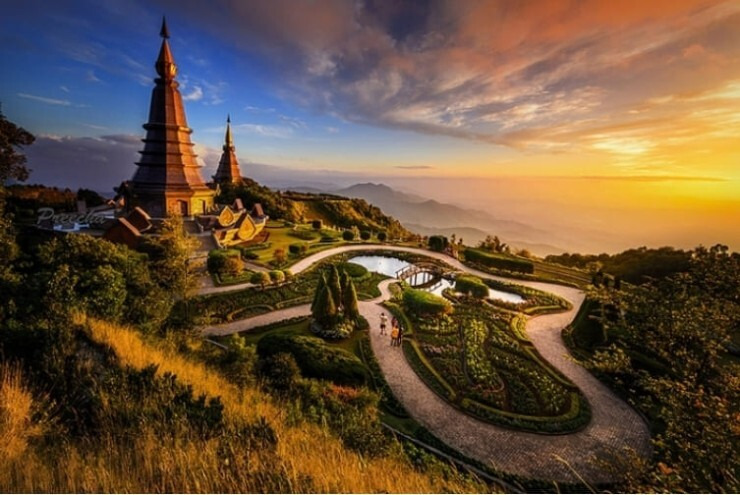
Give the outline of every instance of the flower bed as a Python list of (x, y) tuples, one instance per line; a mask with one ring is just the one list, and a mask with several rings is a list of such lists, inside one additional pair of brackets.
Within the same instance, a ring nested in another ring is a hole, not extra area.
[(504, 426), (545, 433), (563, 433), (576, 430), (587, 424), (590, 418), (590, 410), (585, 400), (571, 383), (542, 359), (528, 340), (524, 332), (525, 317), (478, 304), (469, 298), (459, 298), (452, 315), (440, 317), (407, 315), (413, 330), (413, 337), (404, 342), (404, 351), (408, 361), (422, 379), (437, 393), (455, 406), (483, 420)]

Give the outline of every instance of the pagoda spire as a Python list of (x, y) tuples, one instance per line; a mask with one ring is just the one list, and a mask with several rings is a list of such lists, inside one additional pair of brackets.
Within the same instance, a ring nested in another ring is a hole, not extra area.
[(168, 41), (170, 34), (166, 23), (166, 19), (163, 16), (162, 25), (160, 31), (160, 35), (162, 38), (162, 42), (158, 58), (155, 64), (155, 67), (160, 77), (167, 81), (174, 81), (177, 71), (177, 67), (170, 49)]
[(143, 150), (131, 183), (131, 196), (130, 207), (140, 206), (153, 217), (158, 218), (174, 213), (190, 216), (206, 213), (212, 208), (214, 192), (203, 182), (190, 137), (192, 131), (188, 125), (178, 83), (175, 79), (177, 69), (168, 43), (169, 31), (164, 17), (160, 33), (162, 43), (155, 66), (158, 76), (154, 81), (155, 86), (152, 92), (148, 123), (143, 126), (146, 131)]
[(160, 31), (160, 36), (165, 39), (169, 39), (170, 35), (169, 36), (169, 31), (166, 22), (166, 18), (167, 17), (163, 16), (162, 21), (162, 23)]
[(223, 151), (216, 174), (212, 177), (217, 184), (237, 184), (242, 182), (241, 174), (235, 152), (235, 147), (233, 141), (230, 124), (230, 115), (227, 115), (227, 122), (224, 142)]
[(227, 114), (227, 124), (225, 138), (225, 145), (233, 148), (234, 147), (232, 137), (230, 123), (230, 114)]

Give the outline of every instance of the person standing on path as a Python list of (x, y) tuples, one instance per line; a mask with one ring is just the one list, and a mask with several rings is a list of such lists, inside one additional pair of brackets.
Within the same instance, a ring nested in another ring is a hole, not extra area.
[(386, 315), (383, 311), (380, 316), (380, 335), (385, 335), (386, 332), (385, 332), (388, 320)]
[(397, 343), (396, 345), (400, 347), (402, 345), (403, 333), (403, 327), (400, 325), (399, 324), (398, 330)]
[(398, 327), (394, 326), (393, 326), (391, 333), (391, 343), (390, 341), (391, 346), (392, 346), (396, 345), (396, 342), (398, 338), (399, 332)]

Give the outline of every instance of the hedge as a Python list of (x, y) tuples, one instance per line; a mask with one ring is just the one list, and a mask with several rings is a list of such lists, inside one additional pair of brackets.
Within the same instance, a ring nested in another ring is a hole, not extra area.
[(422, 290), (408, 288), (403, 291), (403, 303), (405, 308), (416, 315), (437, 315), (448, 314), (452, 312), (452, 306), (450, 302), (443, 298)]
[(449, 245), (449, 241), (447, 237), (440, 235), (434, 235), (429, 237), (428, 242), (429, 247), (431, 250), (440, 252), (445, 250)]
[(497, 268), (509, 271), (530, 274), (534, 274), (534, 264), (526, 260), (522, 260), (492, 253), (477, 249), (468, 248), (463, 252), (467, 261), (479, 263), (485, 266)]
[(349, 262), (337, 263), (337, 268), (340, 272), (345, 271), (350, 277), (355, 278), (359, 278), (363, 277), (369, 273), (367, 269), (363, 266), (355, 263)]
[(488, 287), (480, 278), (469, 275), (459, 275), (455, 281), (455, 288), (458, 292), (471, 295), (476, 298), (481, 299), (488, 297), (489, 293)]
[(242, 269), (242, 265), (240, 255), (240, 251), (232, 249), (226, 250), (217, 249), (219, 250), (211, 250), (208, 255), (207, 262), (207, 268), (210, 274), (221, 275), (228, 274), (235, 277)]
[(300, 368), (303, 375), (307, 377), (329, 380), (338, 384), (356, 386), (365, 385), (368, 380), (367, 371), (359, 358), (345, 350), (328, 345), (321, 338), (299, 335), (286, 335), (277, 333), (266, 336), (259, 340), (257, 347), (258, 354), (264, 358), (278, 353), (287, 352), (293, 355)]

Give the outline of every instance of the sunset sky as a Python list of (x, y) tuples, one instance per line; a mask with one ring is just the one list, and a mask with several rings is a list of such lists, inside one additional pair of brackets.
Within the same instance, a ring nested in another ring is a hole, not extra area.
[(246, 176), (252, 163), (268, 182), (269, 176), (314, 178), (339, 184), (374, 179), (445, 200), (476, 207), (496, 208), (497, 216), (551, 224), (616, 232), (625, 245), (671, 243), (688, 246), (721, 242), (740, 247), (740, 0), (726, 1), (331, 1), (272, 0), (268, 2), (222, 1), (210, 6), (200, 1), (81, 1), (5, 3), (0, 21), (0, 98), (4, 115), (39, 136), (28, 152), (34, 179), (66, 185), (112, 186), (131, 175), (147, 115), (162, 15), (166, 13), (190, 126), (208, 176), (216, 167), (227, 112), (231, 114), (237, 151)]

